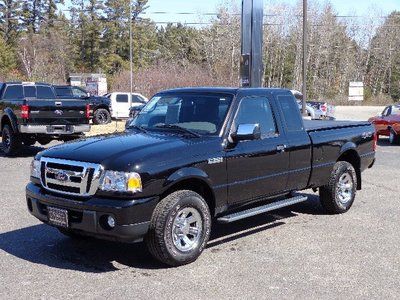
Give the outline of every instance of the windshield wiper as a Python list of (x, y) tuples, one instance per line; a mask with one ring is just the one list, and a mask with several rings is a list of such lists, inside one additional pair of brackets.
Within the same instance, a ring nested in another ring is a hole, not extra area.
[(159, 128), (170, 129), (181, 132), (182, 133), (187, 133), (193, 136), (197, 137), (201, 137), (201, 135), (191, 130), (177, 125), (169, 124), (159, 124), (161, 125), (156, 125), (155, 128)]
[(128, 129), (134, 129), (139, 130), (139, 131), (147, 133), (146, 132), (148, 131), (142, 126), (134, 125), (130, 125), (129, 124)]

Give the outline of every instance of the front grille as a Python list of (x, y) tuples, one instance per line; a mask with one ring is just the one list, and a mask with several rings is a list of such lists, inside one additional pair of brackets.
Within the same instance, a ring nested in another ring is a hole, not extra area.
[(89, 163), (41, 157), (41, 183), (43, 187), (50, 191), (69, 195), (84, 196), (91, 196), (95, 194), (98, 188), (101, 174), (103, 169), (102, 169), (101, 165)]

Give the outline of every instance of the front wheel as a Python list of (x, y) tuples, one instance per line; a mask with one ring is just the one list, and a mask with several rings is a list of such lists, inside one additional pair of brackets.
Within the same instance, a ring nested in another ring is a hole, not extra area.
[(400, 139), (398, 134), (392, 129), (390, 129), (389, 139), (390, 143), (390, 144), (394, 145), (399, 144)]
[(344, 161), (340, 161), (335, 164), (331, 174), (330, 179), (328, 184), (320, 188), (320, 200), (322, 205), (326, 212), (333, 214), (339, 214), (348, 211), (351, 207), (355, 199), (357, 183), (357, 179), (356, 172), (354, 168), (350, 163)]
[(192, 191), (182, 190), (173, 193), (164, 198), (157, 206), (154, 210), (150, 225), (149, 231), (145, 239), (148, 248), (151, 254), (158, 260), (166, 264), (173, 266), (178, 266), (190, 263), (196, 260), (200, 255), (204, 249), (208, 241), (211, 230), (211, 217), (208, 205), (204, 199), (198, 194)]
[(9, 125), (5, 125), (2, 131), (2, 148), (4, 153), (8, 156), (12, 156), (17, 154), (21, 147), (22, 143), (19, 135), (13, 131), (13, 130)]
[(110, 123), (111, 121), (111, 116), (110, 112), (106, 109), (104, 109), (100, 108), (95, 111), (93, 117), (93, 123), (97, 125), (101, 125)]

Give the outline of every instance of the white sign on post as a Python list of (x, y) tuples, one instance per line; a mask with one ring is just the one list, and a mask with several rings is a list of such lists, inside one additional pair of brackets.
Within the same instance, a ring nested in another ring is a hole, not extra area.
[(364, 99), (364, 87), (363, 82), (350, 82), (349, 85), (349, 96), (348, 100), (351, 101), (363, 101)]

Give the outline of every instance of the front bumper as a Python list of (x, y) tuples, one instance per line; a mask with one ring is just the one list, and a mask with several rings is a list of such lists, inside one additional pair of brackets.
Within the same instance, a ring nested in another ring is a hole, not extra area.
[[(97, 238), (125, 242), (134, 242), (141, 241), (148, 230), (151, 217), (153, 211), (158, 202), (158, 197), (130, 200), (108, 199), (97, 197), (92, 197), (89, 199), (76, 199), (64, 198), (48, 192), (39, 186), (33, 183), (29, 183), (26, 188), (26, 197), (28, 209), (30, 213), (41, 221), (48, 224), (47, 207), (49, 206), (68, 210), (68, 217), (69, 229), (76, 231), (84, 235), (92, 236)], [(116, 221), (116, 226), (112, 229), (105, 228), (102, 224), (101, 220), (104, 215), (110, 215), (114, 217)]]
[(34, 134), (43, 134), (62, 135), (78, 133), (89, 132), (90, 130), (90, 125), (88, 124), (83, 124), (81, 125), (20, 125), (19, 128), (19, 132), (21, 133)]

